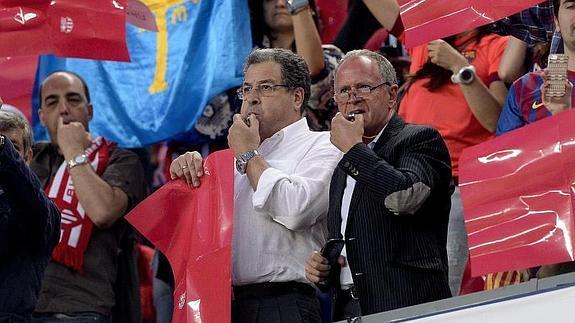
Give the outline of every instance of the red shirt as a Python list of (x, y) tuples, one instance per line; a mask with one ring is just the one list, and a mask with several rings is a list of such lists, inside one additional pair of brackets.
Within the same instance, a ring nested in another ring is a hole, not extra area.
[[(453, 176), (458, 177), (458, 160), (463, 149), (477, 144), (494, 137), (494, 135), (481, 126), (478, 120), (474, 117), (459, 85), (450, 83), (433, 92), (424, 87), (428, 79), (414, 81), (400, 103), (399, 113), (407, 122), (430, 125), (438, 129), (447, 144), (451, 157)], [(488, 88), (490, 83), (498, 79), (497, 72), (502, 55), (508, 38), (495, 35), (486, 35), (479, 42), (469, 41), (470, 37), (466, 36), (458, 39), (455, 45), (464, 45), (462, 52), (476, 69), (476, 77), (480, 78)], [(412, 62), (410, 69), (412, 74), (419, 70), (428, 59), (427, 45), (422, 45), (409, 50)]]

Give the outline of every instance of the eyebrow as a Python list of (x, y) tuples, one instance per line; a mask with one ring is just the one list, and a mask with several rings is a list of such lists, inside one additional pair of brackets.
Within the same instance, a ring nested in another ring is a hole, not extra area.
[[(74, 92), (68, 92), (70, 93), (66, 93), (65, 96), (66, 98), (75, 97), (77, 96), (78, 97), (82, 98), (82, 96), (80, 93)], [(57, 94), (50, 94), (52, 95), (48, 95), (44, 100), (44, 102), (45, 102), (51, 99), (55, 99), (59, 97)]]
[[(256, 82), (257, 84), (270, 83), (275, 83), (276, 81), (272, 79), (263, 79), (265, 80), (260, 80)], [(252, 85), (251, 83), (245, 82), (244, 81), (244, 85)]]

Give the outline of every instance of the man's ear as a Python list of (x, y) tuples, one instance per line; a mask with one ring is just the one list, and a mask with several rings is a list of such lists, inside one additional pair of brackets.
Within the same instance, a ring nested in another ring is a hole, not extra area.
[(42, 126), (45, 127), (46, 127), (46, 123), (44, 119), (45, 117), (43, 113), (43, 112), (42, 108), (39, 108), (38, 111), (39, 119), (41, 123)]
[(303, 107), (304, 97), (305, 99), (305, 93), (303, 88), (299, 87), (295, 89), (294, 90), (294, 106), (297, 111), (301, 113), (305, 107)]
[(396, 102), (398, 98), (398, 85), (396, 84), (392, 84), (394, 85), (391, 85), (388, 94), (389, 92), (389, 103), (391, 107), (395, 106)]
[(88, 111), (88, 115), (89, 115), (88, 121), (91, 121), (93, 117), (93, 107), (91, 103), (89, 103), (87, 107)]

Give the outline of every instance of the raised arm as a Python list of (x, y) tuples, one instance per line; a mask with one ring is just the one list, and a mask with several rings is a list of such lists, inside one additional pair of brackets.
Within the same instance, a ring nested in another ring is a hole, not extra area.
[(308, 65), (310, 72), (312, 78), (320, 74), (325, 66), (321, 40), (320, 36), (312, 16), (312, 11), (310, 7), (303, 9), (292, 16), (294, 35), (297, 53), (302, 56)]

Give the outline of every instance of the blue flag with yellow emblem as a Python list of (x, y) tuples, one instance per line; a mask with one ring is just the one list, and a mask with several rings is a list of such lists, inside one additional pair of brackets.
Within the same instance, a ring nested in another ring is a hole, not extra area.
[(65, 70), (75, 72), (85, 80), (90, 90), (91, 101), (94, 107), (94, 117), (90, 124), (90, 132), (95, 135), (101, 135), (125, 147), (139, 147), (168, 139), (178, 134), (191, 130), (209, 100), (216, 95), (242, 83), (242, 64), (251, 49), (251, 39), (248, 4), (246, 0), (142, 0), (155, 15), (159, 32), (146, 31), (131, 25), (126, 26), (127, 41), (131, 59), (130, 63), (60, 58), (49, 55), (40, 57), (35, 90), (33, 116), (35, 139), (40, 140), (47, 138), (45, 130), (40, 124), (37, 112), (39, 105), (37, 95), (39, 82), (54, 70)]

